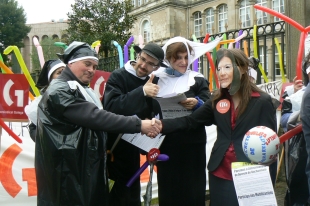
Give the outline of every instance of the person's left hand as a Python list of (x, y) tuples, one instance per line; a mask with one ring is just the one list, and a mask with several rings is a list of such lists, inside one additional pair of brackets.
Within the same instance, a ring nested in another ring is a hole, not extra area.
[(194, 108), (198, 103), (198, 100), (195, 98), (187, 98), (187, 99), (179, 103), (183, 106), (183, 107), (190, 110)]

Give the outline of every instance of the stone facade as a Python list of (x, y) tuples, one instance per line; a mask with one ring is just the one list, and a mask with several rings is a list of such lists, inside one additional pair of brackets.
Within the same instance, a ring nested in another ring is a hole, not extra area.
[[(257, 10), (254, 9), (254, 4), (264, 2), (268, 8), (272, 8), (275, 2), (284, 3), (285, 14), (304, 26), (310, 23), (310, 17), (306, 17), (306, 14), (309, 13), (310, 5), (309, 0), (294, 0), (294, 3), (289, 0), (262, 0), (260, 1), (252, 0), (165, 0), (131, 0), (134, 5), (134, 9), (131, 14), (136, 16), (137, 19), (131, 31), (133, 35), (135, 44), (139, 44), (142, 38), (144, 43), (151, 42), (155, 42), (162, 45), (170, 38), (176, 36), (182, 36), (186, 38), (191, 38), (196, 31), (196, 37), (202, 37), (206, 34), (207, 28), (206, 11), (212, 7), (214, 16), (212, 28), (208, 33), (215, 34), (240, 29), (243, 23), (240, 18), (240, 7), (245, 4), (250, 7), (250, 24), (247, 25), (252, 28), (257, 19)], [(32, 30), (24, 40), (25, 46), (22, 50), (22, 54), (29, 69), (31, 70), (30, 52), (33, 44), (32, 39), (36, 35), (40, 40), (46, 36), (62, 38), (64, 30), (68, 27), (65, 21), (63, 22), (48, 22), (36, 24), (30, 24)], [(288, 79), (292, 80), (295, 74), (295, 67), (296, 61), (291, 59), (296, 59), (298, 47), (297, 39), (287, 35), (287, 31), (291, 32), (292, 36), (299, 36), (298, 31), (290, 26), (286, 25), (287, 29), (284, 42), (279, 42), (284, 44), (289, 43), (285, 47), (293, 48), (286, 51), (286, 58), (284, 63), (288, 62), (287, 73)], [(266, 51), (268, 67), (275, 67), (270, 63), (274, 60), (272, 56), (275, 51), (272, 47), (270, 39), (266, 44), (267, 48)], [(227, 7), (227, 20), (220, 31), (220, 23), (219, 15), (223, 6)], [(201, 16), (201, 26), (198, 32), (195, 29), (195, 19), (198, 12)], [(264, 23), (267, 24), (274, 22), (274, 17), (268, 14), (265, 20), (264, 18)], [(145, 33), (145, 27), (149, 29)], [(252, 49), (250, 54), (253, 55)], [(269, 76), (274, 74), (270, 73)]]
[[(301, 32), (294, 27), (289, 25), (288, 24), (286, 31), (286, 44), (287, 48), (291, 48), (288, 50), (287, 61), (287, 67), (288, 73), (287, 74), (290, 80), (294, 79), (295, 74), (295, 70), (297, 61), (297, 54), (299, 50), (299, 41), (301, 33)], [(293, 1), (289, 0), (285, 0), (285, 5), (287, 5), (286, 11), (286, 15), (293, 19), (297, 22), (304, 27), (306, 27), (310, 25), (310, 1), (308, 0), (297, 0)]]
[(61, 39), (66, 37), (67, 36), (63, 31), (67, 29), (68, 25), (66, 21), (59, 21), (57, 22), (47, 22), (32, 24), (28, 24), (26, 25), (31, 26), (31, 30), (28, 34), (23, 40), (25, 47), (21, 49), (21, 52), (24, 60), (27, 67), (30, 71), (33, 71), (31, 60), (31, 55), (33, 45), (34, 47), (33, 40), (32, 42), (33, 37), (37, 37), (40, 42), (43, 38), (49, 37), (52, 38), (57, 38), (61, 40)]
[[(136, 16), (137, 20), (134, 25), (134, 27), (131, 31), (135, 39), (138, 39), (139, 35), (143, 35), (143, 24), (146, 20), (150, 22), (150, 41), (155, 42), (162, 43), (163, 40), (176, 36), (182, 36), (186, 38), (191, 38), (194, 33), (194, 17), (195, 13), (200, 12), (201, 16), (202, 27), (200, 32), (200, 36), (204, 36), (206, 32), (206, 15), (205, 13), (207, 9), (212, 8), (214, 13), (213, 34), (224, 32), (219, 30), (219, 22), (218, 16), (219, 8), (224, 5), (227, 6), (227, 21), (225, 27), (225, 31), (234, 30), (241, 28), (239, 16), (239, 10), (241, 1), (235, 0), (187, 0), (182, 1), (170, 0), (134, 0), (131, 2), (135, 2), (135, 7), (131, 14)], [(251, 12), (252, 26), (254, 25), (255, 13), (253, 5), (257, 2), (254, 0), (249, 0), (248, 2), (251, 7)], [(270, 9), (271, 7), (272, 0), (266, 0), (267, 5)], [(268, 22), (272, 22), (273, 19), (268, 15)], [(141, 2), (140, 6), (137, 2)], [(197, 34), (196, 37), (200, 37)]]
[[(197, 37), (204, 37), (206, 33), (215, 34), (237, 30), (248, 27), (253, 27), (257, 20), (257, 12), (254, 8), (255, 3), (260, 3), (267, 7), (272, 9), (274, 5), (278, 5), (285, 9), (284, 0), (211, 0), (136, 0), (132, 0), (134, 5), (134, 9), (131, 14), (136, 16), (137, 20), (134, 27), (131, 31), (134, 37), (135, 41), (134, 43), (138, 44), (139, 34), (144, 38), (144, 43), (153, 42), (163, 45), (169, 38), (176, 36), (182, 36), (191, 40), (193, 33)], [(266, 48), (266, 68), (270, 68), (268, 74), (268, 79), (281, 79), (280, 75), (275, 73), (279, 73), (272, 70), (280, 64), (273, 63), (275, 50), (272, 44), (272, 38), (270, 38), (265, 42)], [(240, 18), (240, 8), (249, 7), (248, 20), (246, 27)], [(213, 12), (213, 18), (212, 29), (207, 30), (206, 26), (207, 20), (207, 12), (210, 8)], [(263, 20), (263, 24), (274, 23), (274, 17), (268, 14)], [(227, 20), (221, 23), (221, 17), (223, 7), (228, 8), (225, 12), (227, 16)], [(195, 30), (197, 22), (197, 13), (199, 13), (201, 26), (198, 32)], [(207, 68), (199, 68), (202, 73), (207, 74)], [(253, 56), (253, 51), (251, 48), (250, 55)], [(280, 44), (285, 44), (284, 39), (283, 40)], [(220, 23), (223, 26), (220, 29)], [(259, 45), (263, 45), (261, 41)], [(149, 34), (145, 31), (148, 30)]]

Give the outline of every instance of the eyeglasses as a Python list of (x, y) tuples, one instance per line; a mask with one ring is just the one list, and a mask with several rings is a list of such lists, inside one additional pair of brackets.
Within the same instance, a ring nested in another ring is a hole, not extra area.
[(217, 67), (216, 70), (217, 74), (218, 73), (222, 70), (222, 71), (228, 73), (226, 72), (232, 71), (230, 70), (234, 67), (232, 65), (228, 64), (222, 67)]
[(153, 68), (154, 69), (155, 69), (160, 66), (158, 65), (156, 65), (152, 62), (147, 61), (145, 58), (139, 55), (138, 54), (137, 59), (139, 59), (148, 66)]

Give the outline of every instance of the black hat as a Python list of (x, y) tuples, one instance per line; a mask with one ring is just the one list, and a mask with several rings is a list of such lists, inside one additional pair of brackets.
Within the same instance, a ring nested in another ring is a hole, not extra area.
[(260, 61), (259, 59), (252, 56), (248, 58), (249, 60), (249, 67), (251, 67), (256, 70), (257, 70), (257, 69), (259, 65)]
[(66, 49), (65, 48), (64, 54), (61, 54), (57, 53), (57, 56), (66, 64), (81, 60), (86, 59), (92, 59), (96, 61), (98, 61), (98, 56), (95, 50), (88, 44), (84, 42), (73, 41)]
[(154, 43), (148, 43), (141, 49), (138, 45), (134, 46), (134, 49), (136, 53), (140, 53), (141, 51), (145, 53), (150, 56), (159, 61), (159, 65), (162, 67), (166, 67), (168, 66), (163, 63), (164, 56), (164, 52), (162, 48), (158, 45)]
[(61, 67), (65, 67), (66, 65), (59, 59), (55, 60), (49, 60), (45, 62), (39, 76), (39, 78), (37, 82), (36, 87), (41, 88), (47, 86), (49, 84), (50, 78), (54, 71)]

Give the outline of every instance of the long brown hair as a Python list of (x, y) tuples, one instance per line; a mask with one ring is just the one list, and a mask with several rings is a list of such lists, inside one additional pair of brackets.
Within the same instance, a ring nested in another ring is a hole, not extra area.
[[(238, 94), (239, 94), (241, 99), (239, 104), (238, 107), (238, 113), (237, 118), (245, 111), (248, 104), (251, 98), (252, 91), (257, 92), (263, 92), (262, 90), (258, 88), (255, 84), (251, 82), (248, 73), (249, 61), (247, 57), (243, 51), (239, 49), (223, 49), (229, 52), (224, 52), (224, 56), (229, 58), (234, 62), (229, 53), (233, 55), (235, 62), (238, 67), (240, 71), (240, 73), (243, 73), (241, 77), (241, 82), (240, 89), (238, 90)], [(224, 92), (225, 88), (221, 88), (217, 90), (214, 93), (212, 100), (212, 105), (214, 109), (216, 103), (219, 99), (223, 98), (226, 93)], [(216, 63), (216, 69), (218, 66), (219, 61), (216, 62)]]

